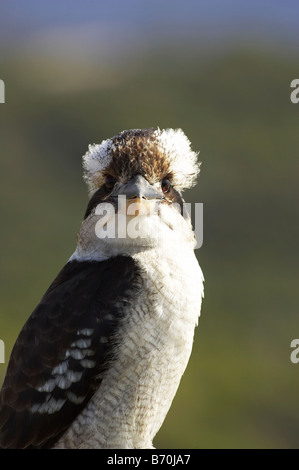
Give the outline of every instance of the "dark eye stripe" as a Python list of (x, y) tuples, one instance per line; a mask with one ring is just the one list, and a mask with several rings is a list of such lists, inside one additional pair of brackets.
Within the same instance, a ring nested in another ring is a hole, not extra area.
[(107, 175), (105, 179), (105, 186), (108, 191), (111, 191), (113, 188), (116, 182), (116, 178), (112, 177), (114, 176), (108, 175)]
[(170, 189), (171, 188), (171, 184), (169, 180), (167, 179), (163, 179), (161, 183), (161, 186), (163, 193), (167, 193)]

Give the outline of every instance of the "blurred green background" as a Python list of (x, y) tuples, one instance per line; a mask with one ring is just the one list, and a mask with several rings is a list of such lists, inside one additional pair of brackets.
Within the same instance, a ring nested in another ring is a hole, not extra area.
[(90, 143), (98, 143), (124, 129), (156, 126), (182, 128), (200, 154), (202, 165), (197, 187), (184, 194), (186, 201), (204, 203), (204, 244), (196, 253), (205, 276), (205, 295), (200, 322), (196, 332), (193, 353), (170, 411), (154, 442), (157, 448), (299, 448), (299, 365), (290, 362), (291, 340), (299, 337), (298, 200), (299, 157), (298, 152), (299, 106), (290, 101), (291, 81), (298, 77), (299, 9), (295, 2), (168, 1), (145, 3), (133, 1), (89, 2), (65, 0), (51, 4), (29, 0), (17, 3), (4, 0), (1, 5), (0, 34), (0, 77), (5, 83), (5, 104), (0, 104), (0, 189), (1, 225), (0, 339), (5, 342), (5, 363), (0, 365), (0, 385), (3, 380), (12, 346), (22, 326), (59, 270), (75, 249), (77, 232), (87, 203), (87, 192), (82, 179), (81, 158)]

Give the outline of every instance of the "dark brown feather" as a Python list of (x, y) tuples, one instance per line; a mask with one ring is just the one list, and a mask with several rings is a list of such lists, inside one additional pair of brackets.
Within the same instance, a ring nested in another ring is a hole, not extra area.
[[(115, 344), (114, 336), (125, 313), (121, 306), (128, 298), (138, 294), (139, 278), (139, 270), (131, 257), (118, 256), (102, 262), (70, 261), (62, 270), (46, 292), (41, 301), (24, 326), (17, 340), (12, 352), (0, 397), (0, 447), (9, 448), (48, 447), (53, 445), (87, 403), (100, 384), (99, 375), (105, 371), (108, 359), (113, 359)], [(53, 369), (65, 359), (66, 352), (76, 340), (81, 339), (77, 332), (84, 329), (92, 330), (90, 349), (94, 355), (88, 357), (95, 362), (94, 367), (88, 368), (83, 367), (79, 360), (73, 357), (68, 358), (69, 369), (82, 375), (80, 380), (71, 384), (67, 389), (62, 389), (57, 386), (50, 392), (36, 390), (53, 379)], [(51, 414), (32, 411), (34, 406), (42, 405), (52, 398), (56, 400), (66, 400), (61, 409)], [(67, 398), (67, 391), (84, 398), (82, 403), (76, 404)], [(107, 342), (99, 341), (102, 336), (108, 338)]]

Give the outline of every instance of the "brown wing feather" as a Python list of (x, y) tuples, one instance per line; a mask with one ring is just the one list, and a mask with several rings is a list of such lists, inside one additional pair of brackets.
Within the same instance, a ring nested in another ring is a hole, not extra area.
[[(138, 269), (131, 257), (117, 256), (106, 261), (98, 262), (86, 262), (72, 261), (67, 263), (45, 294), (41, 301), (24, 326), (13, 349), (0, 396), (0, 447), (7, 448), (51, 447), (69, 426), (84, 407), (101, 383), (100, 375), (104, 372), (107, 366), (107, 358), (113, 356), (115, 341), (112, 341), (121, 319), (125, 314), (125, 307), (121, 307), (122, 303), (138, 289)], [(106, 338), (105, 342), (99, 341), (102, 336)]]

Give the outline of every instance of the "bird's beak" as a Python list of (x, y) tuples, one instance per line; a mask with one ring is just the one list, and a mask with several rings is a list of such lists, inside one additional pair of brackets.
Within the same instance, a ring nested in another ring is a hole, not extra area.
[(120, 185), (116, 185), (114, 189), (111, 194), (112, 197), (117, 197), (121, 195), (126, 196), (127, 199), (132, 199), (136, 198), (148, 200), (155, 199), (155, 200), (159, 199), (163, 199), (163, 195), (156, 189), (141, 175), (137, 175), (131, 179), (128, 183)]
[(149, 215), (153, 213), (154, 209), (163, 198), (163, 194), (154, 187), (141, 175), (137, 175), (126, 184), (116, 185), (116, 186), (111, 193), (111, 197), (126, 200), (126, 211), (127, 215)]

